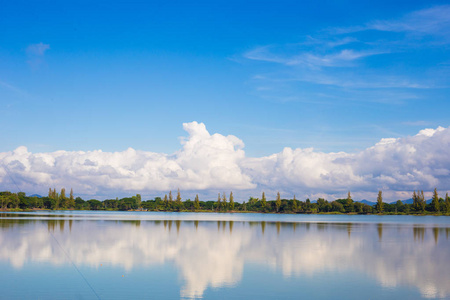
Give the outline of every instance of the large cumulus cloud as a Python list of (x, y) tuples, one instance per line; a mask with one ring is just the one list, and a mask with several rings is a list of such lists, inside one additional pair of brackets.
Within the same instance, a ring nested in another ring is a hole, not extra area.
[(210, 134), (203, 123), (192, 122), (182, 124), (188, 136), (181, 141), (182, 145), (181, 149), (173, 154), (157, 153), (141, 151), (130, 148), (123, 152), (83, 151), (59, 151), (48, 153), (30, 153), (25, 146), (10, 152), (0, 153), (0, 188), (14, 190), (16, 181), (21, 190), (32, 192), (42, 192), (49, 187), (73, 187), (79, 194), (90, 195), (115, 195), (114, 193), (135, 192), (149, 194), (178, 188), (189, 191), (204, 191), (211, 194), (225, 190), (247, 190), (246, 196), (266, 190), (270, 194), (278, 190), (290, 195), (295, 193), (299, 196), (342, 196), (349, 189), (359, 197), (371, 197), (381, 188), (390, 200), (408, 197), (413, 189), (431, 190), (435, 187), (441, 190), (448, 190), (450, 186), (450, 128), (424, 129), (416, 135), (402, 138), (388, 138), (358, 153), (329, 153), (317, 152), (313, 148), (299, 149), (285, 148), (282, 152), (264, 157), (253, 158), (245, 156), (244, 143), (233, 135)]
[(267, 157), (246, 159), (245, 164), (247, 171), (255, 182), (269, 189), (275, 187), (289, 191), (305, 191), (309, 194), (342, 195), (347, 190), (352, 190), (361, 197), (374, 195), (380, 189), (386, 192), (392, 200), (410, 196), (412, 190), (417, 189), (431, 190), (435, 187), (442, 190), (448, 190), (450, 186), (450, 128), (439, 127), (435, 129), (424, 129), (416, 135), (403, 138), (389, 138), (383, 139), (375, 145), (357, 153), (347, 153), (343, 152), (333, 153), (316, 152), (313, 148), (301, 149), (286, 148), (281, 152)]

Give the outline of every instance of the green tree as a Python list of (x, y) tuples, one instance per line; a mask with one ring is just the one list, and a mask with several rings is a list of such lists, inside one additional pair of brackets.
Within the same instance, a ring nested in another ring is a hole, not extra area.
[(101, 201), (94, 199), (90, 199), (92, 200), (88, 200), (87, 203), (88, 203), (91, 210), (101, 210), (99, 209), (103, 208), (103, 203)]
[(234, 200), (233, 194), (234, 193), (230, 192), (229, 203), (230, 201), (230, 210), (234, 210), (235, 205)]
[(382, 213), (383, 211), (383, 204), (382, 191), (379, 191), (378, 194), (377, 199), (377, 203), (376, 205), (378, 213)]
[(305, 202), (305, 212), (310, 212), (311, 208), (311, 202), (309, 198), (307, 198)]
[(415, 189), (412, 196), (413, 202), (413, 209), (418, 212), (419, 211), (421, 210), (421, 206), (418, 195), (417, 196)]
[(219, 210), (220, 210), (221, 206), (221, 196), (219, 192), (218, 194), (217, 205), (216, 209)]
[(142, 199), (140, 194), (136, 194), (135, 200), (136, 204), (136, 207), (139, 209), (141, 207)]
[(326, 200), (322, 198), (318, 198), (317, 200), (317, 204), (319, 212), (325, 212), (327, 208), (326, 204), (327, 202)]
[(275, 202), (276, 206), (276, 211), (278, 214), (281, 204), (281, 197), (279, 192), (277, 192), (277, 197)]
[(81, 197), (76, 197), (75, 202), (75, 208), (79, 210), (84, 209), (86, 203), (85, 202)]
[(264, 192), (262, 192), (261, 205), (263, 209), (266, 207), (266, 197)]
[(176, 201), (179, 206), (181, 203), (181, 199), (182, 199), (180, 194), (180, 190), (178, 187)]
[(11, 202), (11, 198), (12, 194), (8, 191), (5, 191), (0, 193), (0, 201), (2, 210), (6, 210), (8, 206)]
[(331, 210), (337, 212), (345, 212), (344, 207), (342, 204), (336, 201), (332, 201), (331, 204)]
[(423, 190), (422, 190), (419, 195), (419, 202), (421, 207), (421, 211), (424, 212), (425, 212), (426, 205), (426, 201), (425, 199)]
[(169, 209), (172, 209), (173, 207), (173, 197), (171, 191), (169, 191), (168, 206)]
[(227, 199), (226, 196), (225, 192), (223, 192), (222, 201), (222, 205), (225, 211), (229, 210), (228, 209)]
[(297, 212), (298, 208), (298, 205), (297, 200), (295, 194), (293, 197), (292, 207), (292, 211), (295, 212)]
[(198, 195), (197, 193), (194, 201), (194, 206), (195, 210), (199, 210), (200, 208), (200, 204)]
[(70, 209), (75, 207), (75, 200), (73, 194), (73, 189), (71, 188), (69, 196), (69, 200), (68, 198), (66, 205), (68, 209), (69, 208)]
[(164, 201), (165, 208), (167, 209), (169, 206), (169, 204), (167, 194), (165, 194), (164, 198), (163, 202)]
[(405, 208), (405, 206), (401, 200), (398, 200), (395, 205), (396, 213), (399, 212), (404, 212)]
[(432, 202), (432, 207), (435, 212), (439, 212), (440, 211), (439, 198), (437, 191), (437, 189), (435, 188), (433, 193)]
[(67, 200), (66, 195), (65, 188), (62, 188), (61, 191), (59, 198), (60, 207), (65, 208), (66, 208), (67, 204)]
[(350, 191), (348, 191), (348, 195), (346, 199), (345, 208), (347, 212), (353, 212), (354, 210), (354, 205), (351, 195)]
[(17, 193), (13, 193), (12, 196), (12, 205), (16, 210), (19, 206), (20, 200)]
[(447, 192), (446, 194), (445, 201), (445, 205), (446, 213), (450, 213), (450, 198)]

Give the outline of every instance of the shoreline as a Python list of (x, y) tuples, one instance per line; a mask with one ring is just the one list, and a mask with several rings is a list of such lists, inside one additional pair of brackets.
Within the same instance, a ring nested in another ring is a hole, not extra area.
[(272, 212), (250, 211), (222, 211), (200, 210), (182, 210), (178, 211), (164, 210), (113, 210), (109, 209), (95, 210), (90, 210), (84, 209), (80, 210), (74, 209), (58, 209), (54, 210), (50, 209), (23, 209), (17, 208), (19, 209), (0, 209), (0, 213), (17, 212), (24, 212), (47, 211), (51, 212), (56, 211), (77, 211), (120, 212), (138, 212), (143, 213), (152, 212), (159, 213), (157, 212), (165, 213), (169, 212), (178, 213), (213, 213), (222, 214), (228, 213), (232, 214), (236, 213), (238, 214), (255, 213), (271, 215), (342, 215), (349, 216), (347, 215), (368, 216), (386, 216), (390, 215), (421, 216), (450, 216), (450, 213), (406, 213), (396, 212), (378, 213), (359, 213), (353, 212), (349, 213), (335, 212), (286, 212), (280, 213)]

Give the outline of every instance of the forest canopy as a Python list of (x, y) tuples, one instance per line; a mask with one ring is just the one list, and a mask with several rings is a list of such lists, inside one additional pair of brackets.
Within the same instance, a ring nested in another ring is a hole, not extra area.
[(282, 198), (279, 192), (275, 200), (267, 200), (264, 191), (260, 198), (251, 197), (246, 201), (240, 203), (234, 201), (233, 192), (218, 194), (217, 200), (200, 201), (198, 194), (194, 200), (188, 199), (182, 200), (180, 189), (173, 197), (171, 190), (167, 195), (143, 201), (140, 194), (123, 198), (107, 199), (102, 201), (95, 199), (84, 200), (80, 197), (74, 197), (72, 188), (68, 196), (64, 187), (59, 193), (54, 189), (50, 188), (47, 196), (41, 197), (35, 195), (29, 196), (22, 192), (14, 193), (7, 191), (0, 192), (0, 210), (34, 210), (38, 209), (57, 210), (99, 210), (122, 211), (138, 210), (143, 211), (180, 211), (241, 212), (280, 213), (315, 213), (388, 214), (450, 214), (450, 198), (447, 193), (444, 198), (440, 197), (435, 189), (431, 201), (426, 201), (423, 191), (413, 191), (412, 196), (412, 203), (406, 203), (400, 200), (394, 203), (383, 203), (382, 191), (379, 191), (376, 203), (371, 205), (353, 200), (349, 191), (347, 198), (330, 201), (320, 198), (313, 201), (306, 199), (302, 201), (296, 199), (295, 195), (290, 199)]

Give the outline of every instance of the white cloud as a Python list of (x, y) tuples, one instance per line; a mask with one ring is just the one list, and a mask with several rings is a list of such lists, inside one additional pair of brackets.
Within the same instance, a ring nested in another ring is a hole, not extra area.
[(42, 56), (44, 55), (46, 51), (50, 49), (50, 45), (49, 44), (45, 44), (41, 42), (37, 44), (32, 44), (27, 47), (26, 51), (28, 55)]
[[(286, 52), (291, 52), (282, 47), (270, 46), (265, 46), (256, 48), (244, 54), (245, 58), (253, 60), (269, 62), (282, 64), (288, 66), (303, 66), (314, 69), (321, 67), (339, 67), (352, 66), (352, 62), (365, 57), (387, 53), (387, 51), (359, 51), (354, 49), (332, 50), (326, 51), (326, 54), (320, 54), (313, 51), (306, 51), (298, 50), (299, 53), (283, 53)], [(326, 42), (331, 48), (342, 45), (344, 42), (340, 43)]]
[(444, 5), (440, 6), (437, 6), (413, 12), (398, 20), (388, 21), (379, 20), (369, 23), (366, 28), (369, 29), (373, 29), (381, 31), (406, 32), (410, 32), (418, 34), (435, 35), (439, 35), (444, 36), (448, 35), (450, 28), (450, 5)]
[[(263, 80), (272, 80), (272, 82), (285, 82), (283, 86), (272, 84), (268, 90), (255, 90), (257, 94), (263, 97), (276, 91), (280, 94), (290, 93), (295, 94), (304, 93), (303, 84), (317, 84), (327, 86), (338, 87), (342, 93), (347, 94), (344, 99), (353, 98), (359, 94), (364, 93), (360, 99), (374, 98), (373, 89), (388, 89), (394, 92), (399, 88), (404, 89), (428, 89), (448, 86), (448, 77), (442, 64), (433, 60), (428, 59), (426, 52), (450, 43), (450, 5), (442, 5), (411, 12), (395, 19), (387, 20), (375, 20), (351, 27), (326, 29), (315, 33), (316, 37), (307, 35), (300, 43), (290, 43), (279, 45), (267, 45), (259, 46), (243, 54), (244, 58), (254, 61), (270, 63), (274, 65), (269, 71), (263, 74)], [(413, 66), (408, 60), (412, 59), (410, 55), (415, 55), (421, 62), (421, 66)], [(381, 98), (379, 102), (392, 103), (398, 103), (397, 97), (393, 96), (386, 100)], [(398, 53), (409, 53), (403, 59)], [(295, 93), (289, 92), (286, 86), (293, 89)], [(317, 99), (317, 95), (312, 94), (310, 98)], [(261, 86), (261, 82), (257, 81), (256, 87)], [(444, 54), (440, 60), (448, 59)], [(409, 66), (408, 71), (404, 70), (405, 65)], [(434, 57), (434, 52), (430, 52), (430, 57)], [(303, 90), (295, 90), (298, 85)], [(287, 95), (282, 98), (296, 97)], [(368, 89), (365, 93), (360, 89)], [(326, 96), (334, 96), (334, 93)], [(417, 98), (416, 94), (411, 98)], [(387, 66), (382, 68), (378, 66)]]
[(23, 191), (44, 193), (49, 187), (72, 187), (77, 194), (113, 196), (126, 193), (158, 194), (179, 188), (185, 191), (202, 191), (210, 196), (226, 190), (245, 190), (245, 198), (251, 195), (259, 195), (262, 190), (273, 194), (278, 190), (288, 197), (295, 193), (298, 197), (325, 194), (330, 197), (343, 196), (350, 189), (359, 199), (372, 197), (379, 189), (383, 189), (387, 201), (402, 199), (414, 189), (431, 190), (435, 187), (444, 191), (450, 189), (450, 128), (424, 129), (414, 136), (383, 139), (371, 147), (357, 153), (330, 153), (318, 152), (311, 148), (301, 149), (285, 148), (282, 152), (263, 157), (253, 158), (245, 156), (244, 143), (236, 137), (209, 133), (203, 123), (192, 122), (183, 124), (184, 129), (189, 133), (188, 137), (182, 140), (182, 148), (173, 154), (158, 153), (141, 151), (130, 148), (124, 152), (82, 151), (59, 151), (47, 153), (31, 153), (24, 147), (20, 147), (13, 151), (0, 153), (0, 189), (15, 190), (13, 179)]
[(28, 58), (27, 62), (33, 70), (34, 69), (38, 69), (43, 62), (44, 60), (44, 56), (46, 51), (50, 49), (50, 45), (41, 42), (36, 44), (32, 44), (27, 47), (26, 51)]
[[(202, 123), (193, 122), (183, 124), (185, 130), (189, 133), (189, 137), (182, 142), (183, 147), (173, 155), (141, 151), (130, 148), (122, 152), (104, 152), (100, 150), (90, 151), (59, 151), (48, 153), (30, 153), (26, 147), (20, 147), (13, 151), (0, 154), (0, 160), (10, 171), (23, 190), (43, 190), (43, 186), (50, 187), (73, 187), (79, 194), (113, 194), (118, 191), (135, 192), (167, 191), (178, 188), (185, 190), (203, 190), (223, 188), (232, 189), (250, 189), (256, 186), (247, 175), (242, 172), (240, 165), (245, 156), (243, 149), (244, 143), (234, 136), (225, 136), (218, 134), (210, 135)], [(12, 189), (11, 181), (5, 169), (1, 168), (0, 178), (3, 188)]]

